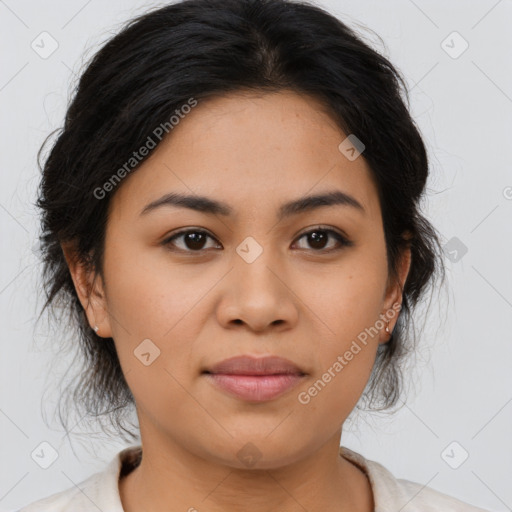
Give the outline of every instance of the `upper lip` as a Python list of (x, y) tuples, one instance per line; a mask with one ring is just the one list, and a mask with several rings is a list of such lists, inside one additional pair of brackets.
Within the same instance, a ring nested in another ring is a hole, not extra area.
[(303, 375), (305, 374), (296, 364), (289, 360), (278, 356), (271, 356), (257, 357), (245, 355), (241, 356), (236, 356), (222, 361), (206, 369), (204, 373), (226, 374), (239, 375), (265, 375), (292, 374)]

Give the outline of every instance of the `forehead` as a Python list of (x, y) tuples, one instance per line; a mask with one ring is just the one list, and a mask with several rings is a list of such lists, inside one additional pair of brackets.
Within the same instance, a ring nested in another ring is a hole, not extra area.
[(370, 169), (362, 156), (351, 161), (342, 154), (338, 146), (347, 138), (324, 106), (313, 98), (288, 91), (275, 93), (235, 93), (202, 101), (179, 120), (172, 130), (152, 152), (149, 158), (120, 183), (112, 199), (111, 209), (129, 209), (131, 214), (140, 212), (144, 205), (166, 193), (176, 191), (189, 194), (208, 195), (233, 205), (234, 210), (243, 208), (258, 211), (265, 205), (279, 205), (285, 200), (335, 188), (355, 196), (363, 205), (370, 215), (378, 215), (377, 193)]

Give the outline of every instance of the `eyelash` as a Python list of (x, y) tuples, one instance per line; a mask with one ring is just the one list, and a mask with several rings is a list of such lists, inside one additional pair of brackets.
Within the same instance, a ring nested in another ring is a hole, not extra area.
[[(332, 253), (354, 245), (354, 243), (336, 231), (332, 229), (320, 226), (317, 226), (301, 234), (296, 240), (299, 240), (306, 236), (316, 232), (326, 233), (336, 239), (341, 245), (340, 247), (328, 249), (310, 249), (316, 253)], [(165, 239), (161, 244), (164, 246), (175, 252), (192, 253), (197, 253), (199, 254), (208, 249), (200, 249), (196, 250), (186, 249), (174, 249), (170, 248), (174, 240), (187, 234), (193, 233), (197, 233), (205, 235), (215, 240), (215, 238), (206, 231), (202, 229), (190, 228), (192, 229), (184, 229)]]

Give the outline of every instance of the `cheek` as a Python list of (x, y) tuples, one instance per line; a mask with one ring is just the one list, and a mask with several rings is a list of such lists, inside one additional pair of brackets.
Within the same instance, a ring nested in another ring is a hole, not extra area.
[(142, 248), (130, 239), (122, 240), (119, 236), (105, 253), (105, 271), (107, 278), (108, 306), (114, 318), (112, 327), (122, 338), (128, 332), (139, 338), (149, 337), (162, 338), (190, 311), (203, 293), (206, 284), (197, 271), (193, 273), (189, 272), (182, 266), (172, 264), (165, 257), (164, 248)]
[(298, 392), (297, 397), (298, 402), (304, 409), (305, 416), (303, 420), (314, 425), (316, 414), (322, 417), (322, 421), (327, 425), (341, 425), (351, 412), (361, 396), (371, 374), (375, 359), (378, 343), (368, 338), (362, 341), (342, 332), (335, 341), (320, 340), (321, 345), (316, 347), (318, 356), (317, 370)]
[(195, 343), (201, 328), (200, 314), (205, 314), (200, 298), (211, 288), (211, 281), (187, 275), (180, 267), (161, 264), (166, 261), (161, 257), (156, 262), (154, 257), (144, 256), (144, 252), (126, 251), (115, 251), (115, 246), (111, 246), (111, 252), (105, 254), (105, 272), (107, 279), (108, 310), (112, 332), (119, 358), (128, 383), (134, 392), (150, 399), (157, 389), (169, 397), (179, 395), (180, 387), (176, 382), (185, 382), (190, 379)]
[(312, 407), (332, 411), (333, 419), (344, 413), (348, 414), (359, 398), (371, 373), (378, 347), (381, 324), (379, 316), (382, 311), (382, 302), (387, 276), (385, 266), (377, 264), (373, 257), (365, 258), (365, 254), (360, 253), (346, 259), (335, 271), (330, 270), (329, 275), (306, 275), (298, 280), (301, 284), (300, 297), (307, 297), (306, 303), (316, 320), (317, 329), (315, 358), (317, 358), (319, 371), (309, 383), (310, 387), (302, 388), (306, 392), (305, 401), (310, 401)]
[(298, 294), (318, 321), (318, 324), (330, 345), (336, 345), (341, 348), (343, 344), (355, 338), (361, 333), (375, 325), (382, 310), (385, 287), (387, 277), (386, 270), (382, 264), (377, 264), (373, 261), (365, 261), (365, 254), (354, 253), (353, 257), (348, 258), (336, 267), (332, 267), (325, 272), (315, 274), (305, 273), (297, 276)]

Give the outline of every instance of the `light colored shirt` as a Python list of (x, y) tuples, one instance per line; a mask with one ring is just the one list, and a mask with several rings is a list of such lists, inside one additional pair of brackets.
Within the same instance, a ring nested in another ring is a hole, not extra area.
[[(373, 494), (376, 512), (490, 512), (483, 509), (470, 505), (450, 496), (415, 482), (395, 478), (392, 473), (378, 462), (367, 459), (358, 453), (341, 446), (340, 455), (359, 467), (368, 476)], [(126, 448), (117, 453), (105, 469), (92, 475), (78, 485), (27, 505), (18, 512), (98, 512), (124, 512), (119, 493), (119, 479), (138, 465), (141, 455), (141, 445)]]

